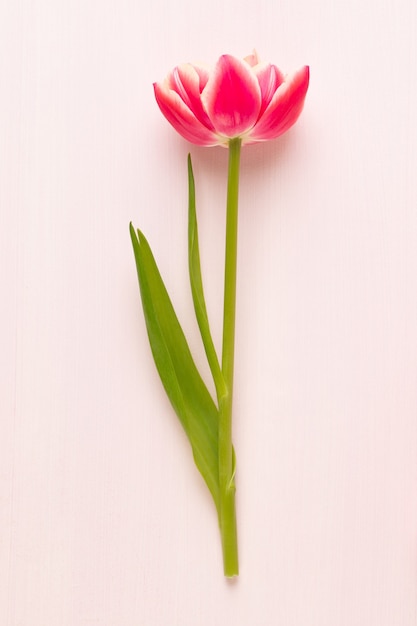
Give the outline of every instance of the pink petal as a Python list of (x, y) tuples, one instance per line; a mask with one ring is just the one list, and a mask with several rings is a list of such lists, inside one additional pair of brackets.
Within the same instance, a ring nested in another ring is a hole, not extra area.
[(194, 114), (199, 121), (212, 131), (213, 126), (209, 118), (203, 108), (200, 97), (201, 90), (200, 85), (205, 77), (202, 72), (198, 73), (195, 67), (189, 64), (185, 64), (175, 68), (168, 79), (170, 88), (177, 92), (183, 101)]
[(169, 88), (167, 81), (163, 83), (155, 83), (154, 86), (155, 97), (162, 113), (175, 129), (180, 134), (187, 140), (197, 145), (210, 146), (216, 145), (220, 143), (217, 135), (207, 128), (199, 121), (177, 93)]
[(284, 81), (284, 76), (280, 70), (274, 65), (262, 63), (256, 66), (253, 69), (259, 83), (261, 91), (262, 103), (259, 118), (264, 113), (277, 89)]
[(206, 86), (201, 95), (202, 104), (212, 122), (216, 132), (227, 137), (236, 137), (251, 129), (257, 120), (261, 104), (261, 94), (259, 84), (253, 72), (247, 63), (230, 55), (223, 55), (217, 63), (209, 78)]
[(259, 141), (273, 139), (285, 132), (296, 122), (302, 110), (309, 82), (309, 67), (305, 66), (291, 75), (286, 77), (284, 82), (277, 89), (269, 105), (250, 134), (250, 139), (247, 143), (254, 141)]
[(197, 73), (199, 77), (200, 85), (199, 83), (199, 87), (200, 95), (207, 83), (210, 74), (210, 70), (207, 67), (200, 65), (193, 64), (193, 68)]
[(259, 62), (258, 56), (256, 51), (254, 50), (252, 54), (245, 57), (244, 60), (252, 67), (256, 66)]

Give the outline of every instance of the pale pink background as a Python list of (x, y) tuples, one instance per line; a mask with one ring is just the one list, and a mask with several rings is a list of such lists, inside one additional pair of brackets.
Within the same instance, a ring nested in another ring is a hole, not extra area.
[[(270, 626), (416, 626), (417, 620), (417, 12), (415, 0), (373, 2), (320, 0), (195, 1), (81, 0), (3, 0), (0, 11), (0, 270), (1, 282), (0, 429), (0, 623), (4, 626)], [(220, 336), (226, 150), (193, 148), (173, 132), (156, 108), (151, 85), (177, 63), (189, 60), (213, 62), (223, 51), (245, 56), (253, 48), (288, 72), (307, 62), (311, 67), (311, 86), (301, 121), (282, 140), (245, 149), (242, 158), (235, 419), (241, 576), (232, 586), (222, 578), (220, 545), (213, 505), (192, 461), (188, 444), (164, 395), (148, 348), (128, 230), (129, 219), (142, 228), (149, 238), (199, 364), (206, 373), (186, 275), (186, 153), (191, 149), (195, 164), (203, 265), (210, 314), (217, 343)]]

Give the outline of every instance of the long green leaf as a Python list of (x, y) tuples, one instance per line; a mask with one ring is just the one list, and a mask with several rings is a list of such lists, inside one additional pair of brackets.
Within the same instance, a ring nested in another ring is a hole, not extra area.
[(130, 224), (130, 231), (136, 263), (143, 308), (150, 344), (157, 369), (164, 387), (174, 409), (181, 422), (191, 444), (195, 462), (211, 493), (218, 510), (219, 504), (218, 452), (218, 411), (212, 398), (195, 365), (183, 332), (147, 241), (142, 233)]
[(218, 400), (225, 395), (227, 391), (212, 337), (209, 323), (203, 288), (201, 269), (199, 246), (195, 194), (195, 186), (191, 160), (191, 156), (188, 154), (188, 175), (189, 197), (188, 224), (188, 253), (190, 281), (195, 312), (207, 358), (214, 381)]

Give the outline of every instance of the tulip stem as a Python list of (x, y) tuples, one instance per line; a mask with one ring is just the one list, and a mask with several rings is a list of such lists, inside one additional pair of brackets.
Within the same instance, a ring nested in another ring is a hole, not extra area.
[(227, 200), (225, 267), (222, 361), (222, 371), (227, 392), (219, 399), (219, 420), (218, 443), (219, 465), (220, 505), (220, 527), (222, 540), (224, 571), (225, 576), (230, 577), (238, 575), (238, 558), (237, 535), (235, 505), (235, 484), (234, 480), (235, 466), (234, 453), (232, 443), (232, 410), (234, 367), (235, 324), (236, 296), (237, 250), (238, 216), (238, 197), (241, 138), (229, 140), (229, 158)]

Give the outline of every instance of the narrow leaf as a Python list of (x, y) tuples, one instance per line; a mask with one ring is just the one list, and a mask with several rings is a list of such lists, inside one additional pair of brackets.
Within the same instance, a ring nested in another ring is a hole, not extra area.
[(202, 282), (197, 220), (195, 194), (195, 186), (191, 160), (191, 156), (188, 154), (188, 174), (189, 196), (188, 227), (188, 249), (190, 282), (195, 312), (203, 343), (210, 368), (215, 384), (218, 402), (227, 392), (210, 329)]
[(191, 444), (195, 462), (209, 489), (218, 509), (219, 503), (218, 453), (218, 411), (210, 394), (195, 365), (187, 342), (147, 241), (139, 229), (136, 233), (131, 223), (130, 231), (135, 257), (144, 314), (150, 343), (155, 363), (164, 387), (174, 409), (181, 422)]

